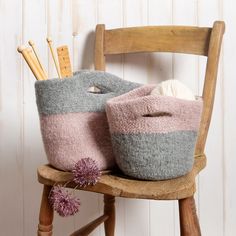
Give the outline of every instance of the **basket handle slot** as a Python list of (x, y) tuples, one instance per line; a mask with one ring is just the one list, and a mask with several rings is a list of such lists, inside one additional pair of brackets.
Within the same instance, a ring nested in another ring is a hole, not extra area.
[(101, 89), (97, 86), (90, 86), (87, 90), (88, 93), (95, 94), (104, 94), (104, 91), (101, 90), (103, 89)]
[(151, 113), (142, 115), (142, 117), (154, 117), (152, 118), (157, 117), (172, 117), (172, 114), (168, 112), (153, 112), (155, 113)]

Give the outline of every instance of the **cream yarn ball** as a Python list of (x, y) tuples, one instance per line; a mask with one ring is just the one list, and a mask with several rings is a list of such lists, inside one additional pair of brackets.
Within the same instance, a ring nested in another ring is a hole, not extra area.
[(178, 80), (172, 79), (161, 82), (160, 84), (159, 84), (152, 90), (151, 95), (159, 95), (170, 96), (182, 99), (189, 100), (196, 100), (195, 96), (191, 90), (184, 84)]

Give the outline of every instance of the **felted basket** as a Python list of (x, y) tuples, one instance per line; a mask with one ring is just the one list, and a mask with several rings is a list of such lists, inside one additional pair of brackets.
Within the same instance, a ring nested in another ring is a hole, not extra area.
[[(116, 96), (120, 95), (140, 86), (139, 84), (125, 81), (111, 74), (100, 71), (81, 71), (74, 74), (73, 78), (61, 79), (54, 79), (35, 82), (36, 99), (40, 118), (41, 131), (44, 145), (48, 160), (51, 165), (59, 169), (69, 171), (73, 168), (76, 162), (85, 157), (89, 157), (97, 161), (98, 166), (100, 170), (111, 168), (115, 164), (111, 143), (108, 124), (105, 112), (105, 104), (107, 100)], [(92, 85), (100, 89), (100, 93), (92, 93), (88, 91)]]
[(112, 99), (107, 102), (106, 110), (111, 134), (113, 149), (118, 166), (125, 174), (139, 179), (154, 180), (161, 180), (175, 178), (184, 175), (189, 172), (192, 168), (194, 160), (194, 150), (201, 117), (202, 105), (202, 100), (200, 99), (193, 101), (185, 100), (167, 96), (149, 95), (156, 86), (150, 85), (145, 85), (130, 92)]

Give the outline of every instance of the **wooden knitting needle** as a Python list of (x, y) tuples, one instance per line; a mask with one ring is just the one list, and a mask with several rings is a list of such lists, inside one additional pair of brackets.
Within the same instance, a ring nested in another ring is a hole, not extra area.
[(62, 78), (66, 78), (74, 76), (73, 75), (71, 67), (69, 52), (68, 47), (66, 46), (62, 46), (57, 48), (58, 59), (60, 68), (60, 70)]
[(23, 47), (25, 46), (21, 46), (17, 48), (18, 52), (22, 54), (23, 57), (29, 66), (32, 72), (37, 80), (46, 80), (47, 78), (46, 79), (45, 75), (40, 67), (40, 66), (37, 61), (33, 54), (32, 50), (29, 48)]
[(28, 41), (28, 42), (32, 49), (36, 58), (37, 58), (37, 60), (42, 70), (45, 75), (46, 78), (47, 76), (47, 74), (39, 58), (35, 45), (33, 41), (31, 40)]
[(61, 78), (59, 67), (57, 63), (56, 59), (52, 45), (52, 39), (48, 37), (47, 40), (51, 53), (53, 59), (57, 72), (59, 78)]
[(37, 71), (39, 72), (41, 80), (47, 80), (47, 76), (46, 75), (41, 68), (39, 63), (38, 63), (37, 59), (34, 54), (34, 53), (31, 48), (27, 47), (26, 50), (26, 52), (32, 61)]
[(39, 79), (42, 80), (47, 80), (47, 76), (45, 74), (42, 70), (32, 50), (30, 49), (32, 48), (27, 47), (24, 51), (26, 55), (28, 55), (29, 60), (31, 60), (33, 64), (35, 69), (39, 74)]

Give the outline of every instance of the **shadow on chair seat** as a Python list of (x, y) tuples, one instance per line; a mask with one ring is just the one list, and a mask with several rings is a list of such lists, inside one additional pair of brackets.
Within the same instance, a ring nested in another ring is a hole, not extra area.
[[(198, 173), (204, 168), (206, 164), (206, 160), (205, 155), (195, 157), (194, 169), (186, 175), (175, 179), (156, 181), (149, 181), (137, 180), (131, 179), (126, 176), (119, 175), (111, 173), (102, 175), (100, 179), (96, 185), (78, 189), (86, 191), (96, 192), (106, 194), (117, 197), (135, 198), (146, 199), (160, 199), (158, 200), (167, 199), (172, 200), (185, 198), (193, 195), (195, 191), (195, 178)], [(53, 186), (56, 183), (66, 183), (72, 179), (72, 174), (68, 172), (61, 171), (54, 168), (49, 165), (43, 165), (38, 168), (38, 179), (40, 183)], [(66, 186), (73, 188), (77, 185), (71, 183)]]

